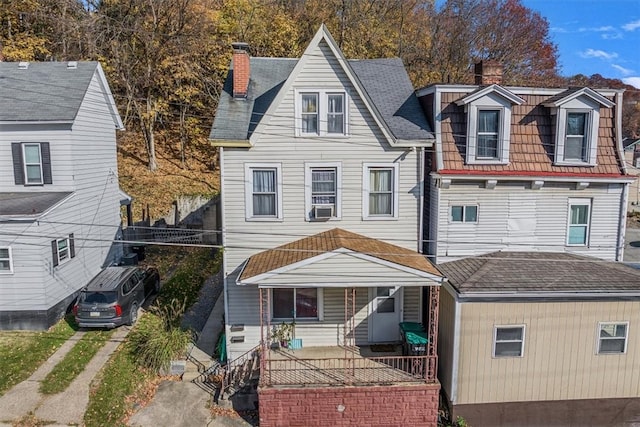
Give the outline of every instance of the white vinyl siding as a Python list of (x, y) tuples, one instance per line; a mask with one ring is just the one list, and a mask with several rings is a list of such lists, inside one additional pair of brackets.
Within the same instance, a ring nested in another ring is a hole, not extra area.
[[(545, 182), (542, 188), (533, 191), (529, 182), (499, 183), (493, 190), (486, 190), (482, 181), (461, 183), (453, 182), (448, 189), (434, 188), (431, 207), (432, 231), (438, 233), (430, 235), (437, 240), (431, 243), (438, 263), (501, 250), (511, 250), (568, 251), (579, 254), (593, 256), (607, 260), (615, 260), (620, 222), (620, 210), (624, 184), (603, 184), (591, 183), (585, 190), (575, 191), (575, 183)], [(569, 200), (582, 199), (590, 201), (587, 245), (568, 245), (569, 213)], [(451, 222), (451, 208), (453, 206), (479, 206), (477, 223), (467, 223)]]

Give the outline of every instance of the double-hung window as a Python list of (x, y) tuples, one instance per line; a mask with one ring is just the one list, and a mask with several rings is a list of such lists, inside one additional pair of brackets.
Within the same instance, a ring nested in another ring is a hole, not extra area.
[(348, 124), (347, 112), (348, 98), (346, 92), (339, 90), (296, 90), (296, 136), (343, 136), (347, 134), (347, 122)]
[(11, 247), (0, 247), (0, 274), (9, 274), (13, 272), (13, 265), (12, 258)]
[(272, 319), (321, 320), (322, 316), (322, 301), (321, 289), (315, 288), (274, 288), (272, 291)]
[(566, 128), (564, 146), (564, 161), (588, 162), (588, 148), (589, 146), (587, 138), (588, 132), (588, 113), (584, 112), (567, 112), (566, 119)]
[(478, 109), (478, 125), (476, 147), (476, 159), (499, 159), (498, 155), (500, 131), (500, 110), (488, 110)]
[(60, 265), (69, 261), (70, 259), (75, 257), (74, 237), (73, 233), (64, 238), (56, 239), (51, 241), (52, 253), (53, 261), (53, 265), (56, 266)]
[(589, 236), (590, 219), (591, 203), (591, 199), (569, 199), (569, 213), (567, 239), (567, 244), (570, 245), (584, 246), (588, 244)]
[(628, 322), (601, 322), (598, 326), (598, 354), (619, 354), (626, 353), (628, 330)]
[(340, 218), (341, 168), (341, 163), (307, 163), (305, 170), (305, 192), (306, 218), (309, 220), (323, 220)]
[(506, 325), (504, 326), (496, 326), (494, 329), (494, 336), (493, 357), (522, 357), (524, 351), (525, 325)]
[(22, 143), (12, 143), (12, 152), (14, 175), (14, 180), (16, 185), (39, 185), (52, 184), (51, 158), (50, 153), (49, 143), (45, 142), (26, 142)]
[(392, 165), (382, 165), (366, 164), (364, 168), (364, 194), (363, 199), (365, 219), (390, 219), (397, 218), (398, 214), (398, 168), (396, 164)]
[(276, 220), (282, 218), (282, 210), (281, 206), (282, 190), (280, 164), (246, 164), (245, 169), (245, 218), (251, 220)]
[(478, 219), (478, 206), (474, 205), (452, 205), (451, 208), (450, 222), (477, 223)]

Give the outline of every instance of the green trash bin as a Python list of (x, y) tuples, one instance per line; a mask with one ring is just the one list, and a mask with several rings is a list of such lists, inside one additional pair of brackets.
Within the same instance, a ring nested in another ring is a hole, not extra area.
[(407, 354), (411, 356), (425, 355), (427, 346), (428, 340), (426, 332), (422, 331), (408, 331), (405, 335), (405, 340), (407, 348)]

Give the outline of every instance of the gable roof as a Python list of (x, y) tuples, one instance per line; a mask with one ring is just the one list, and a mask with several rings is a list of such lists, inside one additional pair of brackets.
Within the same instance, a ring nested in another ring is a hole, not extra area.
[(382, 261), (409, 268), (430, 275), (442, 277), (440, 272), (425, 256), (414, 251), (375, 239), (341, 229), (335, 228), (330, 230), (297, 240), (259, 253), (249, 258), (244, 267), (237, 281), (241, 282), (272, 271), (325, 254), (341, 250), (348, 250), (372, 257)]
[(449, 284), (461, 295), (473, 295), (480, 296), (484, 294), (501, 295), (505, 297), (513, 297), (544, 293), (549, 294), (572, 294), (578, 296), (582, 294), (598, 294), (602, 295), (633, 292), (640, 296), (640, 270), (618, 263), (567, 253), (525, 252), (496, 252), (439, 264), (438, 268), (447, 276)]
[(568, 102), (581, 96), (585, 96), (600, 104), (602, 106), (608, 108), (614, 107), (615, 103), (591, 89), (586, 87), (582, 88), (570, 88), (548, 99), (543, 105), (547, 107), (559, 107)]
[(485, 87), (481, 87), (467, 95), (462, 98), (455, 103), (458, 105), (465, 105), (490, 94), (496, 94), (513, 104), (519, 105), (525, 102), (524, 100), (515, 94), (504, 88), (496, 84)]
[(392, 144), (407, 142), (414, 144), (433, 140), (434, 135), (417, 99), (412, 85), (401, 60), (397, 58), (360, 60), (346, 60), (323, 24), (300, 59), (282, 58), (250, 58), (251, 73), (248, 93), (246, 98), (236, 100), (233, 96), (233, 68), (229, 71), (219, 103), (209, 139), (222, 142), (234, 141), (241, 145), (241, 141), (249, 141), (257, 127), (269, 121), (269, 109), (275, 109), (278, 103), (292, 83), (299, 70), (304, 67), (310, 51), (322, 41), (326, 42), (351, 80), (355, 88)]
[(101, 66), (98, 62), (87, 62), (36, 62), (30, 63), (0, 62), (0, 122), (11, 123), (40, 122), (50, 122), (69, 123), (73, 122), (86, 95), (93, 76), (97, 74), (105, 101), (109, 107), (116, 128), (120, 129), (124, 128)]

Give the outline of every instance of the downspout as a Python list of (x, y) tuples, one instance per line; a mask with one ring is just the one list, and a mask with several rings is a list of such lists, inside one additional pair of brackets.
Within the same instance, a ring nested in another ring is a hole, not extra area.
[(418, 250), (417, 248), (418, 253), (423, 253), (424, 235), (424, 188), (426, 181), (423, 169), (424, 165), (424, 148), (420, 147), (418, 155), (418, 182), (423, 184), (420, 185), (419, 198), (419, 223)]
[[(621, 196), (619, 211), (619, 223), (617, 240), (616, 245), (616, 250), (615, 261), (623, 261), (626, 227), (626, 217), (628, 198), (629, 183), (622, 183), (623, 189)], [(623, 92), (617, 92), (615, 96), (615, 113), (616, 117), (615, 126), (616, 146), (623, 175), (627, 175), (627, 169), (624, 156), (624, 151), (622, 145), (622, 114)]]
[(222, 261), (223, 283), (224, 307), (225, 311), (224, 315), (225, 327), (225, 336), (227, 356), (227, 361), (231, 361), (230, 354), (230, 335), (227, 330), (230, 323), (228, 318), (229, 306), (227, 271), (227, 258), (224, 252), (226, 245), (226, 234), (224, 200), (224, 186), (225, 182), (224, 175), (225, 177), (224, 168), (224, 147), (219, 147), (220, 180), (220, 204), (221, 216), (220, 214), (221, 222), (221, 241), (223, 253), (222, 254), (223, 259)]

